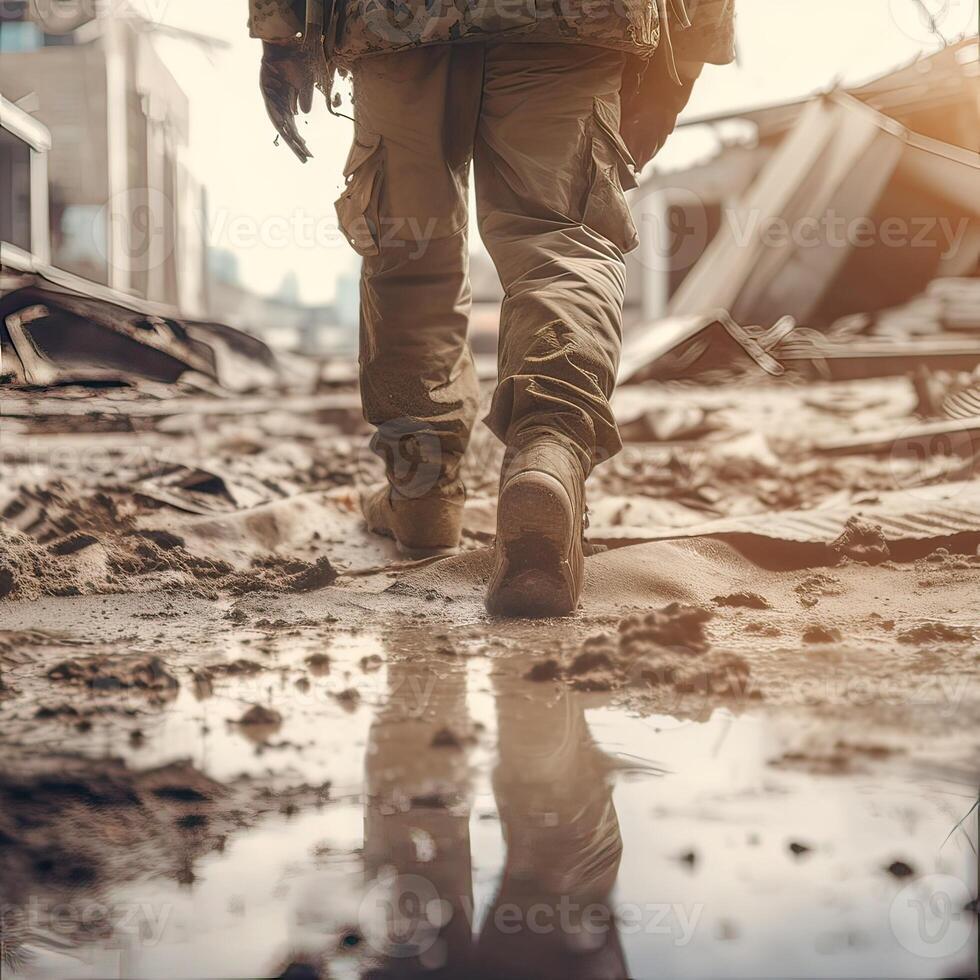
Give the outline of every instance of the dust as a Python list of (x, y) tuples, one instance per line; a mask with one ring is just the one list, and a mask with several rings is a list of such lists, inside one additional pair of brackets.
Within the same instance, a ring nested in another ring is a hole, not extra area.
[[(482, 602), (490, 567), (489, 544), (501, 446), (479, 425), (462, 468), (469, 489), (488, 496), (467, 503), (465, 554), (422, 568), (399, 563), (390, 544), (365, 533), (350, 486), (376, 479), (376, 463), (337, 430), (361, 432), (356, 405), (342, 420), (294, 407), (230, 410), (219, 397), (187, 409), (175, 393), (173, 414), (128, 418), (124, 398), (97, 414), (87, 396), (63, 394), (66, 414), (29, 418), (6, 444), (0, 506), (0, 671), (5, 763), (0, 779), (0, 893), (16, 907), (30, 896), (111, 898), (113, 886), (160, 877), (190, 885), (212, 865), (206, 860), (267, 814), (291, 814), (331, 800), (330, 784), (306, 785), (323, 755), (341, 802), (359, 797), (366, 763), (364, 722), (402, 742), (377, 695), (398, 666), (434, 657), (440, 671), (464, 666), (497, 677), (512, 656), (514, 692), (499, 705), (537, 721), (538, 705), (561, 700), (607, 709), (620, 726), (653, 713), (683, 720), (750, 711), (748, 725), (785, 713), (794, 738), (765, 749), (771, 768), (834, 776), (939, 762), (972, 773), (964, 745), (939, 738), (968, 727), (977, 702), (965, 685), (972, 667), (976, 554), (976, 537), (965, 536), (912, 565), (887, 563), (891, 549), (880, 528), (854, 517), (834, 544), (840, 563), (828, 571), (826, 549), (794, 549), (792, 567), (741, 552), (728, 540), (705, 538), (620, 549), (588, 558), (583, 609), (573, 618), (533, 625), (487, 620)], [(813, 386), (747, 385), (737, 390), (688, 386), (637, 386), (620, 394), (680, 407), (623, 416), (626, 435), (675, 444), (633, 443), (589, 478), (593, 507), (614, 495), (618, 518), (668, 528), (792, 508), (866, 506), (881, 491), (935, 482), (935, 470), (921, 460), (860, 455), (818, 457), (802, 438), (853, 435), (854, 413), (805, 410)], [(405, 740), (410, 759), (451, 765), (480, 738), (474, 725), (432, 714), (416, 747)], [(816, 836), (791, 839), (778, 815), (778, 789), (750, 803), (768, 809), (782, 852), (815, 863), (830, 852)], [(193, 744), (196, 764), (214, 766), (231, 744), (256, 766), (251, 777), (220, 782), (173, 756)], [(27, 439), (43, 435), (73, 446), (73, 467), (37, 470)], [(405, 784), (406, 804), (439, 818), (461, 798), (450, 790)], [(893, 379), (884, 417), (901, 420), (907, 381)], [(167, 466), (102, 438), (106, 428), (152, 449)], [(689, 866), (701, 873), (712, 834), (707, 833)], [(329, 672), (329, 702), (305, 695)], [(483, 779), (491, 753), (472, 752), (473, 773)], [(693, 811), (685, 835), (716, 816)], [(798, 742), (800, 729), (811, 724), (829, 734)], [(676, 841), (669, 853), (695, 854), (690, 841)], [(91, 755), (46, 754), (43, 743)], [(183, 723), (201, 743), (172, 737)], [(878, 875), (900, 853), (875, 858)], [(472, 701), (486, 701), (481, 673)], [(114, 751), (155, 768), (112, 759)], [(355, 654), (337, 640), (347, 629)], [(847, 389), (866, 398), (868, 382)], [(925, 578), (945, 588), (916, 589)], [(559, 777), (561, 792), (579, 792)]]
[(935, 550), (915, 564), (919, 566), (937, 566), (952, 570), (968, 570), (980, 567), (980, 554), (967, 555), (952, 553), (948, 548), (942, 547)]

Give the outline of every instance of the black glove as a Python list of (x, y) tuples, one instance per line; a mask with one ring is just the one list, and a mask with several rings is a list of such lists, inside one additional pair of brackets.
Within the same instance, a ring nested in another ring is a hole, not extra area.
[(676, 127), (677, 118), (689, 101), (696, 81), (703, 67), (700, 63), (680, 62), (677, 66), (681, 84), (672, 77), (666, 53), (659, 48), (656, 55), (647, 62), (634, 58), (629, 59), (624, 75), (621, 97), (621, 134), (636, 163), (638, 171), (657, 154)]
[(279, 134), (303, 164), (313, 156), (297, 129), (296, 120), (298, 112), (309, 113), (312, 108), (319, 54), (310, 42), (294, 45), (263, 42), (263, 55), (260, 73), (260, 86), (269, 117)]

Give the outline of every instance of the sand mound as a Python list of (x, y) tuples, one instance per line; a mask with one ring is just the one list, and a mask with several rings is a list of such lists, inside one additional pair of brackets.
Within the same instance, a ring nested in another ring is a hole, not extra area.
[[(585, 559), (586, 576), (581, 605), (592, 616), (620, 615), (638, 609), (649, 609), (652, 604), (673, 602), (702, 603), (719, 594), (731, 593), (747, 580), (757, 585), (779, 581), (779, 577), (760, 569), (729, 545), (710, 539), (686, 539), (631, 546), (595, 554)], [(400, 573), (394, 583), (386, 586), (383, 595), (395, 606), (408, 611), (418, 609), (424, 612), (442, 606), (442, 615), (470, 618), (484, 616), (483, 601), (491, 567), (490, 549), (481, 549)]]
[(30, 535), (0, 525), (0, 599), (36, 600), (44, 596), (88, 595), (151, 591), (190, 587), (214, 598), (219, 590), (238, 595), (255, 591), (308, 592), (333, 584), (339, 574), (328, 556), (321, 556), (312, 561), (286, 556), (266, 555), (253, 559), (243, 570), (222, 559), (196, 554), (186, 547), (184, 537), (164, 529), (147, 529), (88, 532), (75, 531), (44, 546)]

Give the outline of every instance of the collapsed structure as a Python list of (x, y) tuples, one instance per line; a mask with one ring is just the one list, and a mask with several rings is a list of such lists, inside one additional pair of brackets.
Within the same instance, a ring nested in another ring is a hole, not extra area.
[[(689, 120), (683, 125), (712, 127), (720, 143), (715, 156), (681, 172), (653, 173), (643, 182), (634, 202), (638, 228), (645, 229), (633, 267), (644, 323), (663, 315), (690, 315), (721, 306), (741, 323), (772, 322), (787, 314), (809, 327), (827, 327), (846, 314), (881, 310), (910, 300), (934, 278), (976, 275), (980, 256), (980, 80), (977, 38), (969, 38), (857, 89), (835, 89), (805, 100)], [(731, 139), (731, 124), (736, 120), (755, 128), (755, 140)]]
[[(912, 376), (921, 417), (932, 420), (921, 432), (923, 438), (958, 432), (957, 445), (969, 455), (980, 403), (980, 231), (980, 66), (977, 38), (973, 36), (858, 88), (833, 90), (808, 99), (692, 120), (688, 124), (723, 128), (736, 119), (755, 126), (755, 142), (721, 140), (717, 155), (684, 171), (652, 174), (636, 194), (637, 226), (647, 231), (631, 270), (641, 312), (628, 339), (620, 374), (621, 383), (688, 378), (707, 372), (732, 369), (838, 380)], [(856, 437), (851, 443), (855, 449), (883, 441)]]

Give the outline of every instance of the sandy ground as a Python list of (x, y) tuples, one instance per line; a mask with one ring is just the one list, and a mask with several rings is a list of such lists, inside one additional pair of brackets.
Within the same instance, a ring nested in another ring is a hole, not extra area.
[[(491, 621), (483, 611), (500, 447), (480, 428), (465, 470), (470, 496), (463, 553), (434, 563), (407, 563), (359, 522), (356, 491), (378, 477), (349, 390), (227, 400), (174, 389), (34, 392), (5, 395), (0, 490), (0, 893), (5, 977), (173, 976), (896, 977), (975, 976), (980, 621), (980, 524), (914, 526), (928, 508), (970, 515), (980, 488), (972, 455), (899, 449), (877, 456), (820, 453), (818, 444), (864, 430), (914, 423), (912, 386), (897, 379), (857, 384), (642, 385), (617, 396), (628, 448), (589, 480), (593, 540), (617, 546), (589, 557), (582, 609), (567, 621)], [(817, 508), (825, 516), (788, 540), (776, 512)], [(752, 521), (750, 532), (700, 534), (703, 523), (736, 518)], [(878, 507), (900, 515), (885, 530), (869, 517)]]

